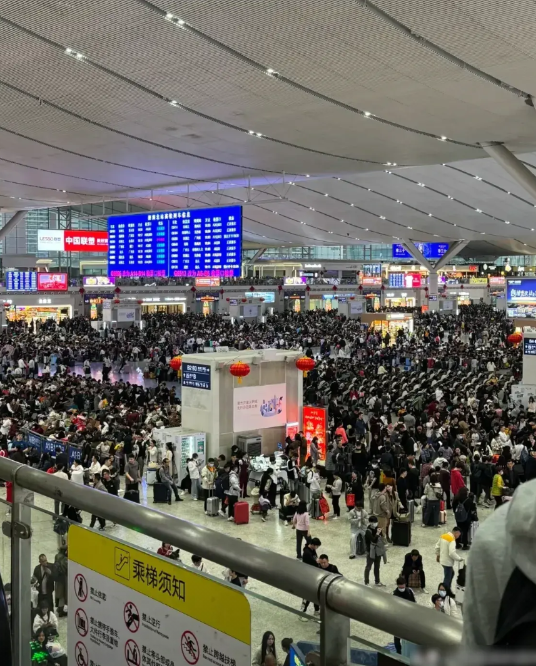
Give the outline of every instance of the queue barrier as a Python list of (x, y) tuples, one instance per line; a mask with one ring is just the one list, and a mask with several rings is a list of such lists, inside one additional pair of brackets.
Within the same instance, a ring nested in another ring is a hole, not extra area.
[(58, 448), (63, 453), (68, 453), (69, 467), (76, 461), (82, 462), (82, 448), (81, 446), (46, 437), (36, 432), (28, 430), (24, 432), (25, 438), (21, 443), (27, 447), (34, 448), (41, 456), (44, 452), (50, 454), (51, 458), (55, 459)]

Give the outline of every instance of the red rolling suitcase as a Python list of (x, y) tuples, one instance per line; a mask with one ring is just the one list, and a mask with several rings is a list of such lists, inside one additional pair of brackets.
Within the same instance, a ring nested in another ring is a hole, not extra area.
[(236, 502), (234, 505), (234, 520), (236, 524), (249, 524), (249, 504), (246, 502)]

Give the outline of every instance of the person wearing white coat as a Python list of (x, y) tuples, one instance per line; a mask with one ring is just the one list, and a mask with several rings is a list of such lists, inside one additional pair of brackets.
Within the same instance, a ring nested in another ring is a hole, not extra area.
[(458, 608), (457, 604), (455, 600), (455, 596), (452, 592), (451, 589), (442, 583), (438, 587), (438, 593), (441, 598), (442, 607), (441, 608), (444, 613), (454, 618), (460, 618), (460, 612)]

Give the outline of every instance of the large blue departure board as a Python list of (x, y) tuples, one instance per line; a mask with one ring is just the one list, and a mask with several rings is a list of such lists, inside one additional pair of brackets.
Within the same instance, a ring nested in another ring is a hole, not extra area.
[(37, 272), (31, 271), (6, 271), (6, 289), (9, 291), (38, 291), (37, 276)]
[(108, 256), (108, 276), (113, 277), (236, 277), (241, 274), (242, 224), (242, 206), (229, 206), (225, 207), (138, 213), (129, 215), (113, 216), (108, 218), (109, 249)]

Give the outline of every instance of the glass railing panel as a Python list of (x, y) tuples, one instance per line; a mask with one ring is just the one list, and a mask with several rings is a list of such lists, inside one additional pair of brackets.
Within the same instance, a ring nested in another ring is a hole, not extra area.
[[(348, 639), (348, 664), (358, 664), (364, 666), (384, 666), (400, 664), (409, 665), (414, 654), (419, 647), (402, 640), (397, 646), (392, 637), (381, 635), (384, 632), (376, 632), (370, 628), (360, 624), (352, 622), (352, 630), (363, 628), (367, 637), (361, 637), (353, 635)], [(401, 650), (402, 653), (397, 652), (397, 648)]]

